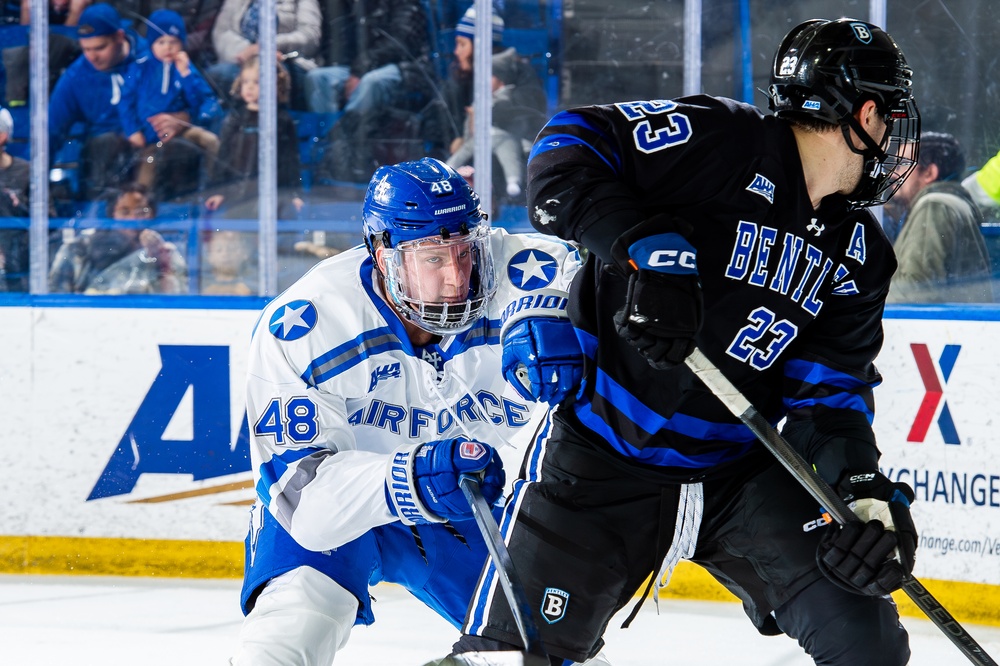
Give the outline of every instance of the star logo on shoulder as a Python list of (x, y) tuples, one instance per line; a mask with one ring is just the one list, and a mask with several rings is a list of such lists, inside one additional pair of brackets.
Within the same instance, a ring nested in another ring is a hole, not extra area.
[(534, 290), (546, 287), (554, 280), (558, 265), (555, 259), (547, 253), (532, 249), (527, 249), (519, 252), (512, 257), (508, 264), (507, 272), (510, 282), (515, 286), (523, 290)]
[(277, 308), (272, 315), (269, 322), (269, 330), (278, 340), (291, 341), (302, 337), (315, 327), (317, 320), (317, 313), (313, 304), (307, 300), (296, 300), (283, 305)]

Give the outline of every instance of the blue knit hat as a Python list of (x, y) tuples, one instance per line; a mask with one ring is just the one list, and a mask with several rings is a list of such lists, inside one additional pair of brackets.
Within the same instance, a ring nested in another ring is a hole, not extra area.
[(149, 16), (148, 21), (147, 39), (150, 43), (163, 36), (170, 36), (178, 38), (181, 41), (182, 45), (186, 45), (186, 28), (182, 18), (177, 12), (167, 9), (161, 9), (154, 12)]
[[(473, 5), (465, 13), (456, 26), (455, 30), (457, 35), (463, 36), (474, 41), (475, 23), (476, 13)], [(492, 18), (492, 40), (494, 45), (502, 44), (504, 28), (504, 20), (494, 12)]]
[(103, 36), (113, 34), (123, 28), (120, 16), (116, 9), (107, 3), (97, 3), (87, 7), (82, 13), (77, 26), (77, 37), (84, 38)]

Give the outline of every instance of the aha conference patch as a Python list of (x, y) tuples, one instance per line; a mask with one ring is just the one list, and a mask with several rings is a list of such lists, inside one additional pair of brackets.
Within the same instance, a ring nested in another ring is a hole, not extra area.
[(269, 327), (270, 333), (280, 340), (287, 341), (297, 340), (305, 335), (317, 324), (317, 313), (313, 304), (307, 300), (296, 300), (278, 307), (270, 318)]

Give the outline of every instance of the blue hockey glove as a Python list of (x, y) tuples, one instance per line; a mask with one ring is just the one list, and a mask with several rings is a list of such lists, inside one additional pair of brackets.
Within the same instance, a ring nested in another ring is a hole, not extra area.
[(917, 544), (917, 534), (910, 513), (910, 504), (914, 498), (912, 489), (906, 483), (894, 483), (879, 472), (847, 472), (836, 488), (861, 521), (839, 526), (830, 526), (817, 549), (817, 563), (826, 576), (845, 589), (857, 593), (872, 596), (883, 596), (900, 588), (907, 575), (912, 572)]
[[(668, 369), (681, 364), (694, 348), (694, 338), (702, 324), (703, 310), (701, 290), (696, 263), (696, 250), (680, 232), (671, 231), (630, 240), (631, 232), (624, 235), (612, 246), (612, 254), (617, 264), (629, 277), (625, 306), (615, 314), (614, 323), (618, 334), (638, 350), (654, 369)], [(687, 232), (691, 227), (681, 221), (660, 217), (638, 226), (645, 230), (657, 224)]]
[(505, 378), (524, 399), (557, 404), (569, 393), (574, 392), (582, 379), (584, 357), (571, 323), (566, 318), (531, 318), (514, 323), (505, 335), (502, 346), (502, 370)]
[(390, 510), (405, 524), (410, 525), (472, 519), (472, 510), (458, 484), (462, 474), (472, 474), (480, 477), (480, 486), (484, 497), (491, 506), (501, 495), (506, 481), (500, 457), (493, 448), (487, 444), (461, 437), (418, 445), (404, 446), (393, 452), (387, 472), (385, 488), (386, 500)]

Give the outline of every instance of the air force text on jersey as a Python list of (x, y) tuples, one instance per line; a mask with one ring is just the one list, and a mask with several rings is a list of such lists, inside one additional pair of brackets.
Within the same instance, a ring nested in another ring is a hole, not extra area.
[[(517, 428), (525, 425), (530, 419), (531, 409), (525, 403), (517, 402), (488, 390), (480, 390), (474, 396), (466, 392), (454, 405), (436, 412), (416, 407), (409, 407), (373, 399), (366, 405), (352, 412), (347, 421), (354, 426), (369, 426), (387, 430), (396, 435), (408, 436), (412, 439), (426, 440), (429, 435), (442, 436), (456, 427), (456, 419), (463, 424), (486, 421), (498, 426)], [(461, 427), (457, 432), (462, 433)]]

